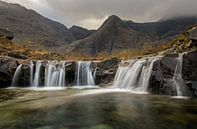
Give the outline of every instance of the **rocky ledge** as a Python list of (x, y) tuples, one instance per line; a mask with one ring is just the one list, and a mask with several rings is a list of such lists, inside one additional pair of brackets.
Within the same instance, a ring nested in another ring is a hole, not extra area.
[[(173, 86), (173, 78), (177, 63), (178, 54), (168, 54), (166, 55), (155, 62), (154, 64), (152, 73), (149, 86), (149, 90), (151, 93), (165, 95), (177, 95), (176, 91), (176, 87)], [(185, 85), (186, 92), (192, 96), (197, 96), (197, 57), (197, 51), (192, 51), (183, 55), (182, 74), (185, 83), (184, 87)]]
[[(164, 95), (176, 95), (176, 87), (173, 86), (173, 78), (177, 63), (177, 58), (180, 56), (177, 54), (166, 54), (166, 55), (159, 58), (154, 63), (151, 77), (149, 83), (149, 89), (148, 89), (150, 93)], [(30, 77), (26, 75), (30, 74), (29, 64), (29, 60), (19, 60), (14, 58), (8, 57), (0, 57), (0, 80), (1, 88), (10, 86), (14, 73), (16, 69), (21, 63), (23, 64), (22, 71), (23, 71), (20, 76), (19, 81), (20, 86), (28, 86), (29, 84)], [(182, 75), (185, 82), (185, 87), (189, 93), (189, 94), (193, 96), (197, 96), (197, 57), (197, 51), (190, 51), (192, 52), (188, 52), (183, 55)], [(108, 86), (113, 84), (113, 81), (120, 62), (121, 61), (116, 58), (111, 58), (113, 59), (97, 62), (92, 62), (92, 67), (94, 68), (95, 74), (95, 79), (96, 85), (98, 85), (102, 87)], [(65, 65), (66, 77), (66, 84), (69, 86), (73, 85), (75, 82), (76, 65), (76, 61), (67, 61)], [(47, 61), (43, 61), (42, 64), (41, 70), (41, 74), (44, 74), (45, 66), (45, 65)], [(41, 78), (42, 81), (45, 78)]]

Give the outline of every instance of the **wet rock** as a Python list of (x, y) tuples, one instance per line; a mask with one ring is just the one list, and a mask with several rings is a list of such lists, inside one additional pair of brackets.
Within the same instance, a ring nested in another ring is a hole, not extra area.
[[(160, 59), (154, 62), (154, 64), (152, 74), (150, 79), (149, 90), (150, 92), (155, 94), (170, 95), (177, 95), (175, 86), (173, 83), (173, 78), (177, 63), (177, 54), (168, 54), (170, 55), (166, 55)], [(182, 69), (183, 73), (182, 75), (185, 82), (185, 84), (184, 86), (187, 92), (187, 95), (192, 96), (197, 96), (197, 84), (195, 83), (189, 83), (197, 81), (197, 51), (192, 51), (185, 54), (184, 53), (183, 60), (183, 67)]]
[(150, 77), (149, 91), (154, 94), (167, 95), (176, 95), (176, 89), (173, 87), (172, 82), (173, 75), (176, 67), (177, 62), (176, 57), (175, 55), (167, 55), (154, 62), (152, 74), (151, 79)]
[(120, 60), (117, 59), (117, 58), (113, 58), (105, 61), (99, 62), (97, 64), (96, 79), (96, 81), (95, 79), (97, 85), (104, 86), (106, 86), (113, 83), (114, 78), (118, 68)]
[(76, 66), (76, 62), (66, 62), (65, 66), (66, 64), (65, 68), (66, 74), (65, 72), (66, 76), (66, 80), (64, 81), (66, 81), (66, 85), (69, 86), (71, 86), (75, 84), (75, 74)]
[(114, 129), (108, 125), (100, 124), (101, 125), (96, 125), (89, 128), (90, 129)]
[(6, 57), (0, 57), (0, 85), (1, 83), (0, 88), (2, 88), (7, 87), (11, 85), (12, 79), (12, 78), (17, 67), (19, 65), (18, 60), (14, 59), (16, 58)]
[(193, 52), (188, 52), (188, 53), (184, 55), (183, 68), (183, 78), (188, 81), (192, 80), (193, 81), (197, 81), (197, 51), (191, 51)]

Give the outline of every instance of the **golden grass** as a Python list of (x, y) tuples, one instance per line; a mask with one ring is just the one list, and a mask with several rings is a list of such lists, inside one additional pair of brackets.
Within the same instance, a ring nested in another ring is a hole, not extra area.
[(14, 44), (10, 41), (8, 39), (2, 38), (0, 36), (0, 54), (3, 55), (12, 55), (23, 54), (27, 56), (29, 60), (30, 59), (38, 59), (43, 60), (41, 59), (50, 60), (93, 60), (105, 60), (113, 58), (117, 58), (123, 60), (134, 58), (140, 58), (145, 55), (151, 55), (149, 54), (157, 55), (159, 52), (164, 51), (172, 47), (178, 43), (176, 42), (181, 42), (186, 43), (184, 42), (189, 42), (189, 40), (184, 34), (180, 35), (174, 40), (161, 46), (152, 48), (150, 47), (146, 47), (146, 49), (142, 50), (133, 50), (125, 51), (127, 50), (115, 51), (111, 54), (104, 52), (99, 54), (95, 56), (91, 56), (75, 52), (73, 52), (69, 54), (61, 54), (53, 52), (50, 52), (46, 50), (31, 50), (25, 46)]

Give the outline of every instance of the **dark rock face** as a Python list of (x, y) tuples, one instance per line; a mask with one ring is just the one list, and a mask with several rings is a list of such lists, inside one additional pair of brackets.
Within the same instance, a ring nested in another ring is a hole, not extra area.
[[(176, 88), (173, 83), (173, 77), (175, 70), (177, 62), (176, 56), (177, 57), (179, 56), (175, 54), (170, 55), (170, 54), (166, 56), (165, 56), (158, 60), (154, 63), (152, 75), (150, 80), (149, 89), (150, 92), (155, 94), (168, 95), (177, 95), (176, 90)], [(182, 74), (185, 84), (185, 86), (186, 94), (192, 96), (197, 96), (197, 84), (196, 86), (197, 78), (197, 58), (196, 60), (197, 55), (197, 51), (192, 51), (194, 52), (189, 52), (184, 55), (183, 58), (183, 69), (182, 67), (183, 74)]]
[(67, 86), (71, 86), (75, 84), (75, 80), (76, 66), (76, 62), (67, 62), (65, 68), (66, 74), (65, 72), (66, 76), (66, 84)]
[[(119, 17), (112, 15), (106, 20), (100, 28), (91, 35), (84, 39), (79, 40), (72, 43), (71, 44), (66, 50), (68, 52), (76, 52), (76, 51), (81, 53), (91, 55), (95, 55), (102, 52), (112, 54), (110, 53), (122, 50), (142, 50), (146, 48), (149, 48), (153, 46), (158, 46), (164, 43), (166, 43), (170, 41), (176, 37), (178, 35), (184, 32), (188, 29), (188, 27), (195, 25), (197, 22), (197, 17), (184, 17), (168, 19), (156, 22), (148, 23), (137, 23), (130, 21), (125, 21), (120, 19)], [(196, 33), (197, 32), (192, 31), (192, 36), (193, 38)]]
[(149, 91), (154, 94), (169, 95), (176, 95), (176, 87), (173, 87), (173, 76), (176, 66), (177, 62), (176, 57), (168, 55), (168, 57), (163, 57), (155, 62), (154, 64), (151, 79), (150, 77)]
[(152, 43), (152, 42), (150, 38), (146, 35), (128, 27), (124, 24), (124, 23), (119, 17), (115, 16), (110, 16), (103, 24), (98, 30), (91, 35), (84, 39), (74, 42), (68, 47), (66, 51), (69, 52), (77, 52), (82, 53), (87, 55), (91, 55), (93, 56), (103, 52), (110, 53), (120, 50), (126, 50), (130, 49), (133, 50), (137, 50), (141, 49), (144, 45), (146, 43), (150, 45), (151, 47)]
[(97, 85), (104, 86), (108, 85), (113, 83), (114, 78), (119, 65), (120, 60), (116, 59), (118, 58), (115, 58), (101, 62), (98, 62), (97, 65), (96, 75), (96, 79), (95, 81)]
[(69, 34), (70, 32), (73, 37), (73, 41), (79, 40), (87, 37), (91, 35), (93, 31), (88, 30), (84, 28), (77, 26), (72, 26), (69, 30)]
[(13, 58), (7, 57), (0, 57), (0, 85), (1, 83), (0, 88), (2, 88), (7, 87), (11, 85), (12, 79), (13, 76), (16, 69), (19, 64), (17, 60)]

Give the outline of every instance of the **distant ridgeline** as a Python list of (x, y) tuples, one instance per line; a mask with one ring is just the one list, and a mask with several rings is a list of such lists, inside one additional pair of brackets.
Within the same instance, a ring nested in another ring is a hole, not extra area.
[(178, 35), (183, 32), (190, 27), (197, 24), (197, 17), (184, 17), (174, 18), (163, 20), (157, 22), (145, 23), (137, 23), (130, 21), (123, 20), (118, 17), (113, 15), (108, 18), (98, 30), (90, 30), (76, 26), (74, 26), (68, 29), (67, 27), (59, 23), (46, 18), (34, 11), (21, 6), (17, 4), (11, 4), (4, 2), (0, 2), (0, 26), (4, 28), (9, 29), (15, 36), (13, 40), (14, 42), (22, 44), (32, 49), (44, 49), (57, 52), (64, 53), (78, 53), (88, 55), (97, 55), (101, 53), (107, 53), (109, 54), (120, 51), (128, 51), (133, 50), (137, 51), (154, 47), (159, 46), (173, 39)]

